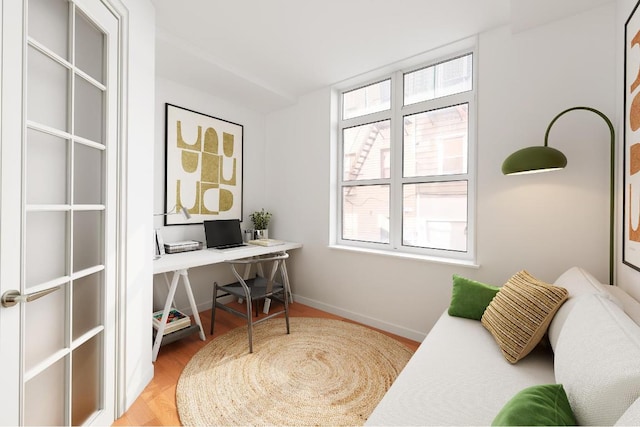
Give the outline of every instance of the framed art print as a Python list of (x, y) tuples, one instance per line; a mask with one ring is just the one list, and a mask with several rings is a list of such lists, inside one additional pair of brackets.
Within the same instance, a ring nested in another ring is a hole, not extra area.
[(624, 168), (623, 177), (624, 181), (623, 226), (623, 263), (635, 269), (640, 271), (640, 14), (637, 3), (625, 24), (624, 71)]
[[(238, 124), (166, 103), (165, 207), (165, 225), (191, 224), (213, 219), (242, 219), (243, 135), (243, 126)], [(192, 217), (188, 219), (179, 213), (184, 206)]]

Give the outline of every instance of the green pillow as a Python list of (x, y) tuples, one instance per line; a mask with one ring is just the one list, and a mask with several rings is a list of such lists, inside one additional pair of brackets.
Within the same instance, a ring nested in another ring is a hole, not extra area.
[(573, 426), (577, 423), (564, 389), (561, 384), (549, 384), (533, 386), (522, 390), (509, 400), (501, 410), (493, 421), (492, 426)]
[(500, 288), (495, 286), (489, 285), (453, 274), (453, 285), (451, 303), (448, 310), (448, 315), (480, 320), (486, 308), (490, 303)]

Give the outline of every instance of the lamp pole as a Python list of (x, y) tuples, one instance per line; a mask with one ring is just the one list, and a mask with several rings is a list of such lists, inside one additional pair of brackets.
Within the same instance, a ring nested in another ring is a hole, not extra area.
[(615, 157), (615, 139), (614, 128), (611, 122), (605, 114), (591, 107), (577, 106), (565, 110), (558, 114), (550, 123), (545, 133), (544, 146), (548, 146), (548, 138), (551, 127), (559, 118), (570, 111), (581, 110), (591, 111), (599, 116), (605, 121), (609, 128), (610, 134), (610, 220), (609, 231), (610, 235), (609, 250), (609, 284), (613, 285), (614, 267), (614, 205)]

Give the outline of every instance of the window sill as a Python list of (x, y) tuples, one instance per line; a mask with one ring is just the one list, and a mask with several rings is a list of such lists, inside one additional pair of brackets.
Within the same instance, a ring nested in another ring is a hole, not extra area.
[(330, 249), (341, 250), (351, 252), (385, 256), (414, 260), (450, 265), (460, 266), (477, 269), (481, 266), (473, 261), (452, 258), (438, 257), (402, 252), (397, 252), (351, 246), (334, 244), (329, 246)]

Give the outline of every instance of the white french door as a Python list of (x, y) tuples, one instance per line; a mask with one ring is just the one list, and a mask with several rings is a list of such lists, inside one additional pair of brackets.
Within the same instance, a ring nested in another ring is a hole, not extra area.
[(115, 15), (99, 0), (2, 0), (0, 186), (0, 293), (3, 299), (0, 309), (0, 383), (0, 424), (51, 425), (109, 424), (114, 420), (115, 388), (116, 235), (117, 191), (119, 22)]

